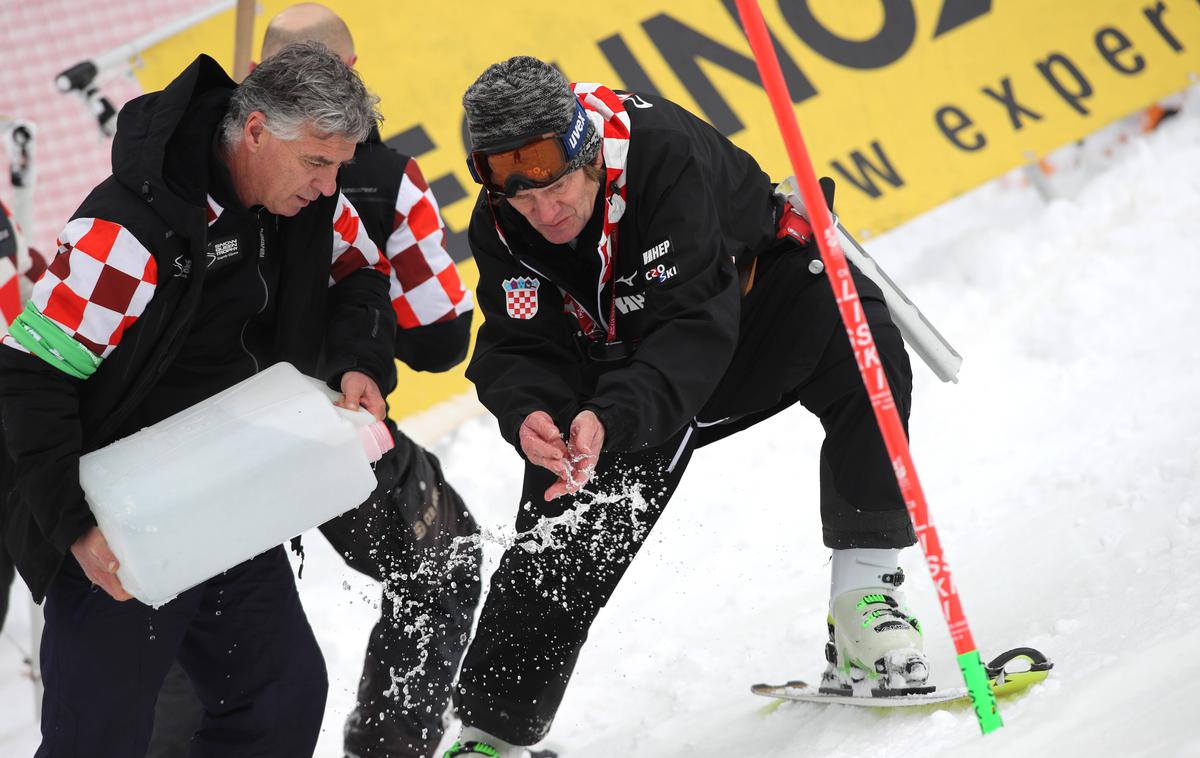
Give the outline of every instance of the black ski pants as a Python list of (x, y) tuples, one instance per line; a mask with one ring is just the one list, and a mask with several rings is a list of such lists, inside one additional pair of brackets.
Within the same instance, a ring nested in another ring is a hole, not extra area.
[[(351, 567), (383, 584), (379, 618), (369, 638), (354, 711), (349, 715), (344, 732), (345, 753), (356, 758), (428, 758), (443, 735), (442, 716), (450, 701), (451, 687), (468, 640), (480, 593), (478, 527), (458, 493), (446, 482), (438, 459), (389, 423), (396, 446), (376, 465), (377, 489), (365, 504), (323, 525), (320, 530)], [(155, 714), (154, 735), (146, 758), (175, 758), (183, 756), (202, 719), (203, 709), (185, 672), (175, 665), (161, 689)]]
[(380, 618), (370, 634), (355, 709), (348, 717), (344, 731), (346, 753), (357, 758), (424, 758), (431, 756), (443, 734), (443, 715), (451, 700), (451, 687), (466, 647), (481, 592), (479, 529), (458, 493), (445, 481), (438, 459), (396, 430), (397, 450), (408, 450), (408, 468), (394, 477), (396, 484), (366, 504), (322, 526), (321, 531), (350, 566), (382, 583)]
[(281, 546), (243, 563), (189, 591), (156, 610), (137, 601), (117, 602), (90, 582), (69, 554), (47, 593), (41, 659), (45, 690), (41, 723), (42, 741), (35, 758), (139, 758), (145, 754), (151, 733), (156, 698), (167, 671), (177, 657), (194, 683), (205, 713), (188, 755), (194, 758), (294, 758), (313, 754), (323, 716), (327, 689), (325, 664), (302, 609), (285, 551)]
[[(852, 352), (824, 274), (810, 269), (816, 251), (785, 243), (760, 258), (755, 286), (743, 299), (739, 345), (727, 373), (696, 421), (659, 448), (635, 453), (604, 453), (587, 492), (546, 503), (542, 495), (555, 476), (528, 463), (515, 526), (523, 537), (506, 552), (493, 576), (474, 638), (464, 660), (455, 702), (462, 721), (516, 744), (535, 744), (548, 732), (594, 618), (607, 601), (679, 483), (694, 449), (745, 428), (799, 402), (819, 418), (827, 434), (820, 455), (821, 510), (825, 544), (833, 548), (908, 546), (916, 540)], [(855, 278), (901, 417), (907, 421), (911, 388), (911, 369), (901, 338), (874, 283), (857, 274)]]

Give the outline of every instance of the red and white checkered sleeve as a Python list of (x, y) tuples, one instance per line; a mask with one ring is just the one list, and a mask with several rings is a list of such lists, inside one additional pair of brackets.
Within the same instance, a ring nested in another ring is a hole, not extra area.
[(371, 268), (390, 276), (390, 267), (387, 260), (380, 252), (375, 243), (371, 240), (357, 211), (347, 198), (339, 192), (333, 220), (333, 253), (329, 284), (332, 286), (357, 270), (364, 268)]
[[(128, 230), (113, 222), (94, 218), (77, 218), (68, 223), (58, 239), (58, 253), (33, 288), (30, 303), (49, 322), (100, 359), (107, 358), (117, 346), (126, 332), (144, 312), (156, 288), (158, 276), (157, 264), (151, 253)], [(17, 348), (15, 340), (8, 336), (4, 343)]]
[(394, 229), (386, 244), (386, 253), (392, 267), (391, 298), (400, 328), (412, 328), (452, 319), (473, 308), (471, 293), (463, 286), (458, 270), (444, 246), (445, 228), (437, 203), (415, 160), (409, 159), (396, 198)]

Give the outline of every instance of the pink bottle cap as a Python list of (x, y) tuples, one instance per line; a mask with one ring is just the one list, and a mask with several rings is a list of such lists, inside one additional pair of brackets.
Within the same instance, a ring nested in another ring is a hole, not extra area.
[(358, 427), (358, 434), (365, 453), (371, 463), (377, 462), (383, 455), (394, 447), (394, 441), (384, 421), (378, 421), (369, 425)]

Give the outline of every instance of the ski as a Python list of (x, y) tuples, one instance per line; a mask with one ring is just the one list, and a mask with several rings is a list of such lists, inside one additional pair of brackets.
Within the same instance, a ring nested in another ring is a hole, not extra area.
[[(756, 684), (751, 686), (751, 693), (784, 701), (794, 701), (880, 708), (890, 708), (969, 703), (971, 698), (967, 688), (950, 688), (915, 694), (869, 692), (848, 694), (821, 692), (819, 687), (797, 680), (778, 685)], [(1001, 696), (1023, 691), (1046, 679), (1053, 665), (1041, 652), (1031, 648), (1015, 648), (995, 657), (986, 667), (990, 685), (994, 695)], [(1016, 664), (1010, 671), (1009, 664)]]

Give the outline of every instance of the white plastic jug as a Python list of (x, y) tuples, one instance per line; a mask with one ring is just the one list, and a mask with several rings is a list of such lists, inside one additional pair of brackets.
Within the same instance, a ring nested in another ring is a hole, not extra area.
[(198, 404), (80, 459), (80, 479), (88, 504), (120, 565), (117, 574), (126, 590), (145, 604), (159, 606), (186, 590), (364, 502), (377, 485), (371, 464), (394, 444), (386, 426), (364, 410), (348, 411), (331, 404), (338, 394), (282, 362)]

